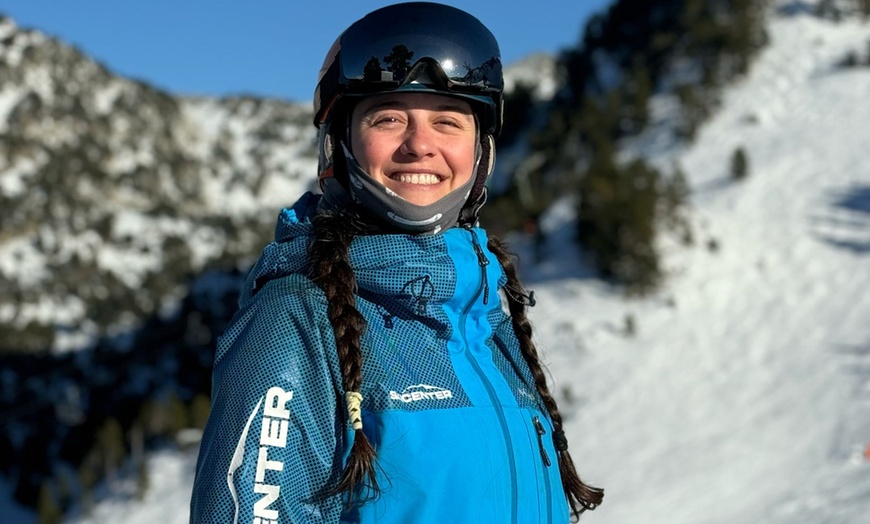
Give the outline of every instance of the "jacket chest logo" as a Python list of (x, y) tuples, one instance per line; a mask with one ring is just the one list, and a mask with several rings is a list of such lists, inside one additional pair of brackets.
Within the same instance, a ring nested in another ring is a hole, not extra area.
[(409, 403), (426, 400), (445, 400), (453, 397), (452, 391), (440, 387), (423, 384), (411, 386), (404, 389), (401, 393), (394, 391), (390, 391), (390, 399), (400, 401), (404, 403)]
[(406, 283), (402, 290), (403, 294), (410, 297), (412, 306), (416, 315), (425, 315), (429, 301), (435, 296), (435, 288), (429, 275), (423, 275), (423, 276), (413, 279)]

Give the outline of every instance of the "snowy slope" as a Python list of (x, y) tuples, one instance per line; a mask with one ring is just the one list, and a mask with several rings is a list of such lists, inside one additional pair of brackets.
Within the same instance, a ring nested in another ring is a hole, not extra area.
[[(604, 505), (585, 520), (598, 523), (870, 523), (870, 463), (861, 459), (861, 449), (870, 442), (870, 155), (870, 68), (837, 71), (833, 66), (850, 50), (864, 50), (870, 37), (870, 25), (852, 20), (838, 24), (804, 16), (771, 19), (771, 43), (745, 80), (728, 90), (722, 110), (703, 129), (694, 147), (674, 153), (691, 180), (698, 247), (669, 254), (674, 277), (660, 296), (639, 302), (621, 302), (592, 282), (546, 278), (546, 267), (539, 270), (537, 330), (547, 350), (555, 383), (575, 397), (569, 429), (580, 469), (589, 480), (608, 489)], [(729, 181), (729, 155), (743, 145), (750, 159), (750, 176), (740, 184)], [(637, 334), (631, 338), (624, 333), (626, 315), (634, 316)], [(715, 253), (703, 245), (712, 238), (720, 245)]]
[[(539, 301), (531, 315), (566, 421), (572, 452), (584, 479), (607, 490), (604, 505), (583, 517), (583, 523), (704, 524), (857, 524), (870, 521), (870, 463), (861, 454), (870, 441), (870, 118), (870, 68), (842, 70), (833, 67), (850, 49), (866, 53), (870, 24), (852, 19), (838, 23), (802, 15), (770, 18), (770, 43), (745, 79), (726, 91), (722, 108), (689, 148), (669, 149), (651, 138), (644, 148), (663, 164), (679, 161), (690, 180), (696, 244), (690, 248), (671, 248), (666, 258), (672, 276), (661, 294), (642, 300), (627, 300), (587, 276), (566, 238), (571, 234), (569, 203), (554, 208), (544, 222), (549, 234), (546, 260), (536, 266), (524, 255), (524, 272)], [(166, 452), (151, 457), (152, 488), (143, 501), (121, 497), (100, 504), (84, 522), (185, 523), (195, 459), (189, 454)], [(738, 184), (729, 179), (728, 160), (736, 147), (744, 146), (751, 162), (749, 177)], [(515, 238), (514, 248), (528, 254), (527, 239)], [(633, 319), (635, 334), (627, 332), (628, 319)]]

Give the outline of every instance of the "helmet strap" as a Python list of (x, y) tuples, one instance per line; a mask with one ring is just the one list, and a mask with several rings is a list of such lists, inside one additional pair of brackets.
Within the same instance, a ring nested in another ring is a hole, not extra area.
[[(343, 141), (340, 143), (347, 167), (348, 179), (347, 190), (353, 201), (366, 209), (398, 232), (414, 234), (436, 234), (458, 224), (461, 211), (467, 202), (476, 181), (475, 176), (434, 203), (427, 205), (416, 205), (403, 198), (376, 180), (361, 167)], [(474, 169), (476, 173), (481, 154), (477, 153)]]
[(476, 173), (474, 177), (474, 184), (465, 205), (460, 213), (459, 220), (459, 225), (466, 225), (477, 226), (479, 222), (479, 214), (480, 210), (487, 200), (487, 189), (486, 185), (489, 177), (493, 173), (495, 158), (495, 151), (494, 138), (489, 134), (485, 134), (478, 143), (478, 160), (476, 164)]

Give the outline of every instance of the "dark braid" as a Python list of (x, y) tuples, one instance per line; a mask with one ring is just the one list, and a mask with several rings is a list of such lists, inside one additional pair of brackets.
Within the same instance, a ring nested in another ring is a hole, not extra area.
[[(362, 381), (362, 363), (361, 338), (366, 326), (366, 321), (355, 305), (356, 281), (348, 253), (351, 241), (360, 231), (350, 216), (321, 212), (313, 219), (314, 238), (310, 248), (310, 277), (324, 292), (328, 301), (327, 314), (333, 328), (345, 392), (359, 392)], [(379, 493), (375, 472), (375, 451), (362, 429), (356, 429), (353, 443), (347, 463), (338, 484), (329, 494), (345, 493), (348, 507), (362, 502), (366, 499)], [(358, 413), (349, 414), (349, 418), (362, 416)]]
[(534, 378), (536, 388), (548, 412), (554, 427), (553, 439), (557, 451), (560, 474), (565, 494), (575, 518), (579, 518), (580, 514), (587, 510), (594, 510), (603, 500), (603, 490), (583, 483), (579, 477), (567, 448), (567, 441), (564, 434), (562, 418), (555, 401), (549, 390), (536, 348), (532, 340), (532, 327), (526, 315), (526, 302), (522, 299), (525, 295), (524, 288), (519, 279), (512, 255), (508, 252), (506, 244), (498, 238), (490, 237), (488, 247), (497, 257), (507, 276), (507, 296), (512, 323), (524, 358), (528, 365)]

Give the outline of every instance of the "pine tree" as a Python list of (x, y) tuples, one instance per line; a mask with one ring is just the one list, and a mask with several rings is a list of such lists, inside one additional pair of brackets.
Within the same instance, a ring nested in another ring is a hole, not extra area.
[(189, 427), (190, 423), (187, 409), (184, 403), (174, 391), (169, 396), (167, 403), (168, 414), (169, 416), (168, 420), (169, 424), (168, 428), (169, 434), (173, 436), (177, 435), (180, 431)]
[(639, 56), (635, 61), (630, 74), (628, 83), (626, 87), (629, 91), (628, 110), (628, 117), (632, 124), (634, 131), (638, 132), (644, 129), (649, 122), (650, 117), (649, 104), (650, 99), (653, 93), (653, 87), (650, 72)]
[(134, 424), (129, 433), (131, 456), (132, 463), (137, 472), (136, 498), (142, 501), (149, 487), (149, 479), (147, 465), (145, 458), (145, 432), (142, 423), (138, 422)]
[(730, 169), (732, 179), (737, 180), (744, 180), (748, 175), (748, 171), (749, 169), (747, 156), (743, 146), (736, 148), (732, 155)]
[(62, 524), (63, 513), (56, 499), (55, 494), (50, 481), (46, 480), (42, 484), (40, 488), (37, 504), (38, 524)]
[(108, 418), (101, 426), (97, 434), (97, 444), (103, 465), (105, 478), (111, 483), (125, 456), (125, 448), (123, 431), (120, 424), (116, 418)]
[(533, 90), (533, 86), (523, 83), (518, 83), (511, 92), (505, 95), (504, 102), (504, 125), (500, 135), (497, 140), (497, 147), (503, 147), (512, 144), (518, 136), (521, 130), (528, 128), (534, 105)]
[(137, 483), (136, 496), (137, 500), (144, 500), (146, 494), (150, 486), (150, 477), (147, 462), (141, 461), (137, 467)]
[(701, 124), (706, 118), (708, 112), (701, 89), (689, 84), (683, 84), (676, 87), (675, 90), (680, 106), (680, 111), (676, 127), (676, 131), (679, 137), (692, 141), (694, 139)]
[(201, 393), (195, 396), (191, 404), (191, 409), (190, 418), (192, 427), (200, 429), (204, 429), (206, 425), (210, 412), (210, 400), (208, 396)]
[(690, 223), (683, 213), (691, 192), (685, 174), (679, 165), (675, 165), (670, 176), (662, 181), (662, 185), (660, 202), (662, 223), (671, 229), (677, 231), (683, 243), (688, 246), (693, 244), (693, 237)]
[(629, 294), (641, 295), (654, 289), (662, 277), (658, 254), (655, 247), (656, 232), (660, 199), (660, 173), (641, 160), (635, 160), (624, 166), (618, 166), (612, 155), (599, 155), (584, 177), (581, 184), (578, 214), (578, 240), (592, 255), (597, 268), (603, 277), (623, 286)]
[(393, 46), (391, 54), (390, 54), (382, 58), (387, 65), (387, 69), (393, 73), (396, 79), (403, 79), (411, 67), (411, 60), (414, 54), (405, 44)]
[(624, 326), (623, 330), (626, 336), (630, 337), (634, 337), (637, 333), (637, 324), (635, 316), (632, 314), (626, 314), (624, 318)]
[(93, 490), (99, 480), (99, 474), (97, 473), (99, 460), (96, 456), (96, 452), (92, 450), (86, 456), (80, 465), (77, 472), (78, 480), (81, 487), (81, 499), (80, 503), (86, 513), (93, 507), (94, 495)]

